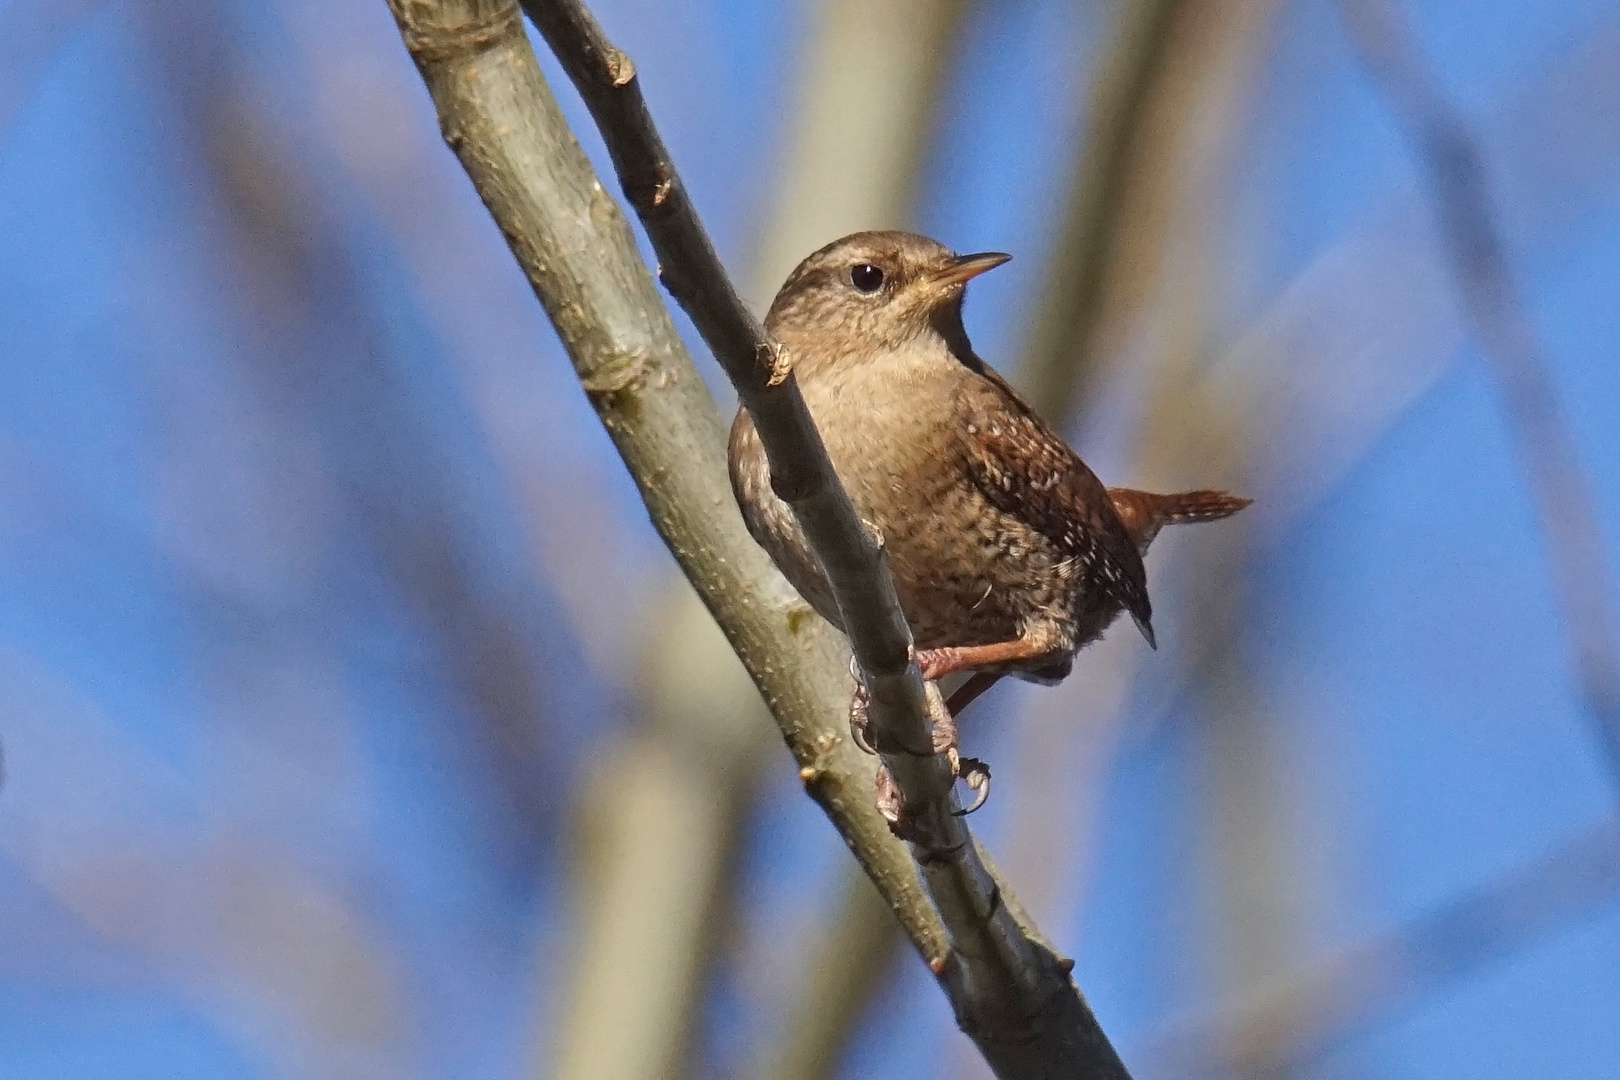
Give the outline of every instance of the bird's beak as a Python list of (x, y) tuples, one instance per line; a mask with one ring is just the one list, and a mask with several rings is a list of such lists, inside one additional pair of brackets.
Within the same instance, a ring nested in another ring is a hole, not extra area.
[(942, 286), (952, 286), (959, 285), (1010, 260), (1010, 255), (998, 252), (983, 252), (957, 256), (951, 266), (928, 277), (931, 283)]

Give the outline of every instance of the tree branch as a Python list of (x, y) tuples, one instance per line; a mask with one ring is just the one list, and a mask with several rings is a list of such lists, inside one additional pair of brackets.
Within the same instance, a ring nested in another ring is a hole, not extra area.
[(1620, 655), (1613, 607), (1614, 585), (1593, 500), (1581, 471), (1575, 441), (1559, 405), (1550, 370), (1523, 306), (1494, 216), (1484, 155), (1469, 125), (1428, 71), (1393, 0), (1341, 0), (1340, 6), (1362, 58), (1404, 127), (1426, 172), (1458, 293), (1473, 335), (1495, 379), (1541, 519), (1557, 596), (1566, 621), (1582, 696), (1613, 782), (1620, 785)]
[(1451, 899), (1411, 921), (1349, 947), (1211, 1019), (1173, 1024), (1146, 1047), (1147, 1056), (1164, 1074), (1178, 1076), (1269, 1077), (1290, 1066), (1300, 1066), (1335, 1039), (1404, 1003), (1419, 1000), (1498, 959), (1515, 953), (1613, 908), (1620, 899), (1620, 824), (1607, 819), (1560, 842), (1519, 867)]
[(960, 1023), (1001, 1077), (1128, 1075), (1056, 957), (1022, 930), (956, 816), (948, 766), (930, 752), (925, 694), (879, 547), (856, 517), (827, 460), (791, 374), (791, 359), (769, 341), (730, 286), (651, 124), (629, 65), (577, 4), (533, 3), (529, 9), (598, 119), (626, 191), (665, 266), (665, 278), (737, 386), (764, 440), (777, 488), (793, 506), (832, 583), (870, 692), (875, 737), (915, 817), (921, 870), (949, 934), (948, 947), (925, 901), (919, 909), (913, 873), (895, 866), (893, 838), (875, 835), (871, 785), (857, 796), (852, 779), (871, 775), (826, 725), (828, 711), (848, 704), (828, 678), (825, 648), (813, 648), (787, 602), (768, 603), (760, 586), (778, 581), (733, 514), (713, 512), (729, 499), (719, 452), (723, 439), (719, 416), (677, 338), (623, 221), (567, 129), (523, 35), (512, 0), (389, 0), (405, 41), (438, 107), (441, 126), (532, 283), (638, 485), (655, 523), (764, 693), (800, 763), (807, 786), (840, 828), (946, 989)]
[(1130, 0), (1117, 6), (1114, 42), (1091, 89), (1085, 140), (1079, 154), (1068, 207), (1045, 275), (1043, 295), (1034, 308), (1033, 324), (1017, 372), (1020, 387), (1042, 415), (1056, 420), (1071, 415), (1075, 402), (1090, 393), (1097, 374), (1096, 333), (1103, 311), (1110, 264), (1119, 258), (1119, 223), (1137, 164), (1139, 135), (1154, 87), (1169, 55), (1175, 19), (1187, 0)]
[(619, 208), (601, 186), (550, 93), (526, 39), (515, 0), (390, 0), (390, 6), (436, 106), (445, 140), (458, 155), (556, 329), (587, 395), (626, 464), (656, 527), (759, 686), (817, 798), (920, 949), (933, 956), (945, 949), (945, 937), (907, 854), (873, 806), (869, 760), (839, 736), (828, 707), (849, 693), (849, 679), (840, 642), (816, 622), (747, 534), (738, 515), (714, 512), (732, 502), (723, 454), (725, 423), (671, 322)]

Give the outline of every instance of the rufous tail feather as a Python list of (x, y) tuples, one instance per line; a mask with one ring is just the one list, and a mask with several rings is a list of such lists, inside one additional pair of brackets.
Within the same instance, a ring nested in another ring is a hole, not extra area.
[(1145, 552), (1164, 525), (1217, 520), (1231, 516), (1251, 503), (1251, 499), (1216, 490), (1201, 490), (1171, 494), (1160, 494), (1122, 488), (1109, 488), (1108, 492), (1116, 511), (1141, 552)]

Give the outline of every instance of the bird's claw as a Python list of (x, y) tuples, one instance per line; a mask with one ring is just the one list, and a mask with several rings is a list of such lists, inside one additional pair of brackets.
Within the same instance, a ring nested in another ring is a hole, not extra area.
[(975, 793), (973, 801), (967, 807), (958, 809), (953, 812), (956, 816), (965, 816), (974, 812), (981, 808), (989, 797), (991, 772), (987, 763), (977, 758), (961, 758), (957, 776)]

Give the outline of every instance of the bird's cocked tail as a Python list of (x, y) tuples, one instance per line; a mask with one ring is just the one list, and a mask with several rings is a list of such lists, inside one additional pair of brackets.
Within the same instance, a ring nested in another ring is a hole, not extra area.
[(1217, 520), (1231, 516), (1251, 503), (1250, 499), (1215, 490), (1201, 490), (1171, 494), (1159, 494), (1121, 488), (1109, 488), (1108, 492), (1115, 509), (1140, 551), (1144, 553), (1164, 525)]

